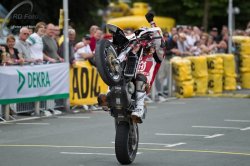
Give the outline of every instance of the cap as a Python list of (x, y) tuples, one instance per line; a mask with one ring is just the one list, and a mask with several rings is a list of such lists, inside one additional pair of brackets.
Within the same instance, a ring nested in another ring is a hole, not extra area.
[(82, 37), (86, 40), (90, 40), (90, 36), (91, 35), (87, 34)]

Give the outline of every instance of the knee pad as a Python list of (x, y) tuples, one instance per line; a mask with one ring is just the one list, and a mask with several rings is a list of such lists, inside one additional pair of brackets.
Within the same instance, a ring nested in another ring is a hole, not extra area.
[(139, 73), (136, 77), (136, 91), (138, 91), (145, 92), (147, 84), (147, 79), (144, 75), (140, 74)]

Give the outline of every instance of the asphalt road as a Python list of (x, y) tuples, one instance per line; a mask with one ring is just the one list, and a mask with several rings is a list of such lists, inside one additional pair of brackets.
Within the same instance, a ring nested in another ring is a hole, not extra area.
[[(132, 165), (139, 166), (250, 166), (250, 99), (216, 98), (193, 98), (191, 99), (181, 99), (155, 104), (149, 104), (147, 118), (143, 124), (139, 125), (140, 131), (140, 143), (137, 156)], [(108, 113), (101, 111), (97, 111), (88, 113), (66, 114), (58, 117), (37, 119), (33, 120), (0, 124), (0, 166), (104, 166), (119, 165), (116, 159), (114, 149), (114, 141), (115, 133), (113, 119)]]

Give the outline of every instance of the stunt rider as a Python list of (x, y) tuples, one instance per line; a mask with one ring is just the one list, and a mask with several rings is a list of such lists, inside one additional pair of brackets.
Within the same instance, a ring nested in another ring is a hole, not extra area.
[[(136, 78), (136, 105), (135, 109), (132, 113), (132, 118), (136, 121), (141, 122), (141, 119), (144, 113), (144, 100), (146, 96), (146, 93), (148, 93), (153, 83), (157, 73), (160, 67), (161, 63), (165, 56), (164, 51), (163, 45), (164, 39), (158, 38), (160, 39), (155, 39), (147, 44), (146, 49), (143, 54), (139, 60), (139, 64), (137, 69)], [(156, 27), (156, 25), (154, 21), (154, 14), (150, 12), (145, 15), (145, 16), (148, 22), (150, 23), (151, 27)], [(162, 33), (160, 29), (157, 33), (153, 34), (153, 36), (162, 36)], [(132, 52), (130, 52), (136, 54), (138, 50), (137, 48), (134, 48)]]

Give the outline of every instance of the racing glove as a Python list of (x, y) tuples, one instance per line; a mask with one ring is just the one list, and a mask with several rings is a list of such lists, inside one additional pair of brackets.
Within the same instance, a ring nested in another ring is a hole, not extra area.
[(152, 12), (148, 12), (145, 16), (147, 20), (149, 23), (153, 21), (154, 17), (154, 14)]

